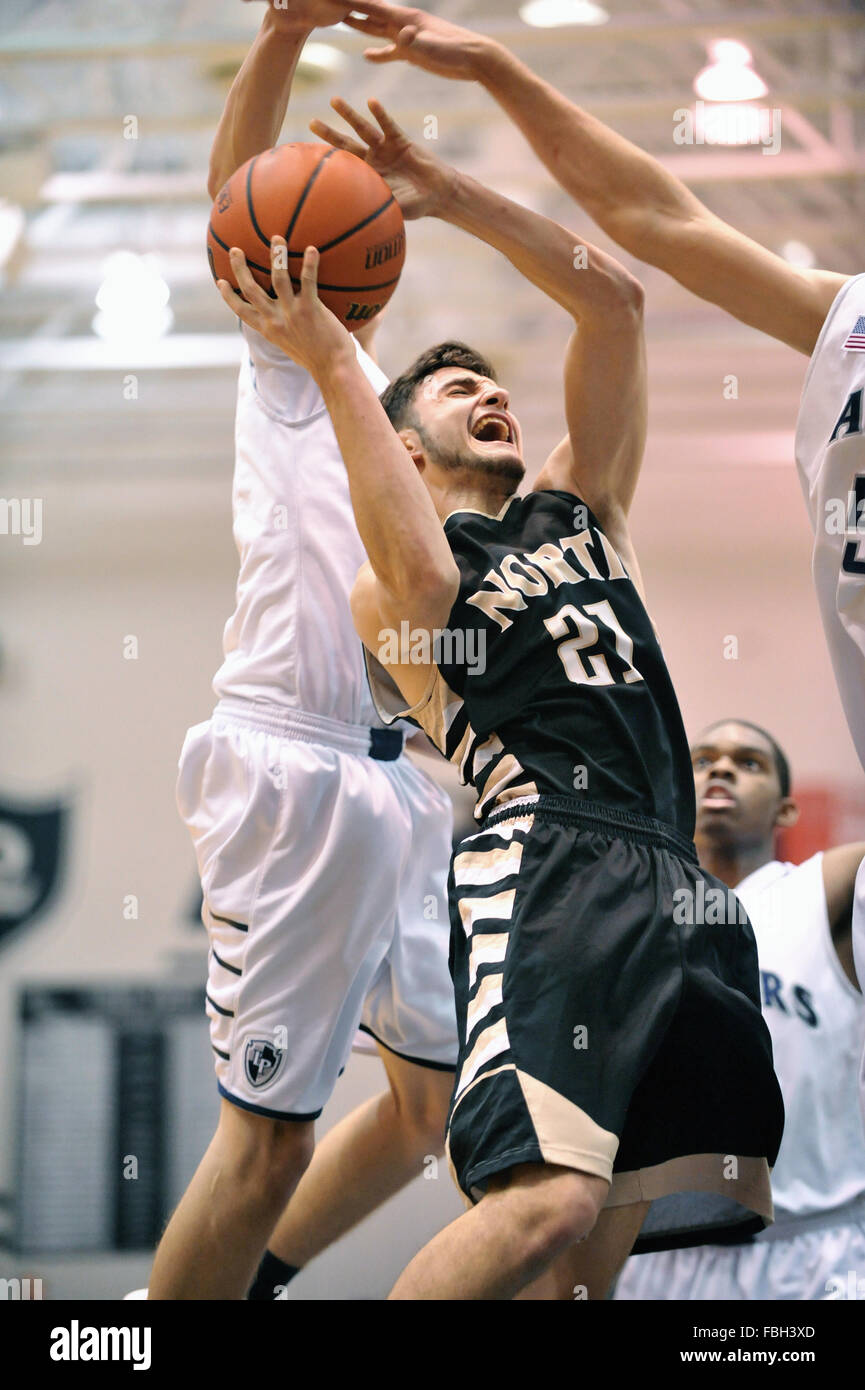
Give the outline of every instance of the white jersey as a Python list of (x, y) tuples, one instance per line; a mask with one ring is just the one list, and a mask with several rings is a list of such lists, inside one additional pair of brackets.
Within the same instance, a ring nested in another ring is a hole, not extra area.
[(796, 460), (815, 536), (812, 569), (822, 621), (847, 722), (863, 768), (865, 764), (865, 278), (864, 274), (851, 278), (837, 294), (818, 339), (805, 380), (796, 435)]
[[(233, 488), (233, 531), (240, 558), (235, 611), (224, 628), (224, 661), (212, 683), (218, 697), (293, 708), (349, 724), (382, 727), (369, 692), (361, 643), (354, 627), (348, 600), (356, 575), (366, 558), (353, 515), (346, 470), (322, 396), (313, 378), (255, 331), (243, 327), (248, 351), (241, 366), (236, 417), (236, 459)], [(387, 386), (387, 378), (354, 339), (359, 362), (378, 394)]]
[[(865, 857), (858, 868), (854, 889), (854, 898), (852, 916), (852, 939), (855, 971), (861, 988), (865, 991)], [(864, 1045), (860, 1064), (859, 1095), (863, 1126), (865, 1126), (865, 1047)]]
[(848, 1293), (849, 1271), (862, 1271), (865, 1258), (865, 1144), (856, 1104), (858, 1041), (865, 1017), (865, 1004), (842, 970), (831, 939), (822, 873), (822, 853), (797, 866), (772, 860), (747, 877), (734, 889), (750, 916), (757, 942), (764, 1018), (771, 1033), (775, 1063), (786, 1109), (785, 1131), (772, 1178), (776, 1222), (747, 1245), (703, 1246), (630, 1257), (615, 1288), (618, 1301), (816, 1300), (862, 1296)]
[(776, 1069), (786, 1110), (784, 1136), (771, 1180), (777, 1221), (824, 1212), (846, 1205), (865, 1194), (865, 1142), (860, 1121), (857, 1095), (859, 1059), (865, 1015), (863, 999), (844, 973), (831, 939), (820, 852), (798, 866), (772, 860), (738, 883), (735, 890), (751, 919), (757, 943), (764, 1017), (771, 1034)]

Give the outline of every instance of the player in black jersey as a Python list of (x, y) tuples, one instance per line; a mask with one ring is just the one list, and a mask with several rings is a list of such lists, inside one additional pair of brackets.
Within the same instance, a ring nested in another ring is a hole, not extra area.
[[(489, 363), (463, 344), (445, 343), (425, 354), (377, 400), (358, 366), (350, 337), (316, 297), (316, 252), (306, 251), (297, 296), (280, 264), (283, 242), (274, 239), (274, 301), (254, 284), (239, 253), (231, 253), (247, 305), (221, 285), (227, 303), (315, 376), (330, 412), (347, 468), (357, 523), (369, 556), (351, 600), (380, 703), (417, 721), (477, 789), (479, 830), (458, 846), (451, 873), (452, 963), (462, 1044), (447, 1137), (452, 1168), (471, 1208), (414, 1258), (393, 1291), (393, 1298), (510, 1298), (550, 1271), (542, 1295), (574, 1296), (551, 1286), (560, 1254), (585, 1294), (602, 1297), (641, 1229), (643, 1249), (741, 1236), (772, 1219), (768, 1171), (781, 1140), (782, 1106), (760, 1009), (755, 941), (742, 912), (723, 925), (678, 924), (673, 895), (704, 900), (706, 882), (693, 848), (694, 798), (689, 752), (675, 696), (648, 613), (626, 521), (643, 452), (646, 411), (641, 288), (621, 266), (571, 233), (468, 180), (409, 142), (380, 107), (369, 103), (381, 129), (340, 104), (362, 145), (318, 124), (319, 134), (366, 157), (389, 177), (408, 216), (432, 212), (490, 243), (574, 317), (564, 368), (567, 433), (524, 498), (515, 495), (525, 471), (520, 427)], [(582, 1239), (585, 1257), (575, 1267), (570, 1246)]]

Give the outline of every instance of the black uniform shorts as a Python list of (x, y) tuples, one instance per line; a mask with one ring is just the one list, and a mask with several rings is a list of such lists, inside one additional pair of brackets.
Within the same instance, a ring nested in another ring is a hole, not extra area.
[(769, 1173), (780, 1145), (784, 1108), (774, 1071), (770, 1035), (761, 1015), (756, 943), (744, 909), (729, 889), (699, 867), (693, 843), (663, 823), (570, 798), (543, 796), (496, 810), (455, 852), (450, 873), (451, 969), (455, 985), (460, 1051), (448, 1126), (448, 1155), (454, 1177), (467, 1199), (477, 1201), (490, 1177), (523, 1162), (562, 1165), (609, 1181), (608, 1207), (653, 1200), (636, 1251), (745, 1238), (773, 1219)]

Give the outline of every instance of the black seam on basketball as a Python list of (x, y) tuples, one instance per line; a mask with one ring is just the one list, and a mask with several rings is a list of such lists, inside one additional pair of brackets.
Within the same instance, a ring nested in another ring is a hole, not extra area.
[[(319, 284), (317, 289), (332, 292), (357, 293), (366, 293), (372, 291), (384, 289), (396, 284), (400, 277), (398, 276), (386, 282), (375, 284), (353, 286), (347, 285)], [(292, 285), (300, 285), (302, 282), (299, 277), (290, 276)]]
[(285, 242), (289, 242), (297, 220), (308, 195), (323, 166), (337, 151), (331, 148), (318, 163), (309, 176), (296, 205), (289, 225), (284, 235)]
[(246, 185), (246, 198), (248, 214), (254, 230), (264, 244), (269, 247), (270, 243), (261, 230), (257, 221), (251, 195), (251, 183), (252, 173), (259, 156), (256, 156), (251, 160), (247, 174)]
[[(318, 248), (320, 255), (353, 235), (376, 218), (394, 202), (396, 198), (392, 195), (388, 200), (366, 218), (344, 233)], [(287, 251), (288, 257), (302, 258), (304, 251), (292, 251)]]
[[(269, 276), (271, 273), (271, 267), (261, 265), (251, 260), (247, 257), (247, 265), (251, 268), (259, 271)], [(220, 238), (215, 232), (211, 223), (208, 230), (217, 243), (226, 251), (230, 251), (231, 247)]]
[(373, 221), (396, 200), (392, 194), (382, 205), (354, 226), (318, 249), (321, 254), (344, 241)]

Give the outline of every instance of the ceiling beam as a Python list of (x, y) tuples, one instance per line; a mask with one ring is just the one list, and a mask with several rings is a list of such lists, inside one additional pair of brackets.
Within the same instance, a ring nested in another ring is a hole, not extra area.
[[(107, 116), (49, 116), (44, 121), (16, 119), (11, 112), (3, 124), (7, 138), (60, 140), (75, 136), (102, 135), (119, 138), (123, 113)], [(848, 126), (852, 111), (865, 109), (865, 89), (845, 88), (820, 84), (770, 92), (771, 104), (783, 108), (785, 119), (788, 111), (831, 113), (837, 110), (845, 112)], [(693, 92), (688, 88), (679, 94), (667, 92), (662, 95), (587, 99), (586, 104), (592, 115), (606, 124), (657, 117), (671, 118), (678, 102), (693, 103)], [(166, 114), (162, 111), (136, 109), (142, 140), (151, 135), (215, 131), (222, 108), (215, 102), (212, 111), (186, 114)], [(443, 119), (449, 127), (486, 126), (503, 120), (501, 112), (494, 104), (473, 107), (454, 105), (447, 106)], [(427, 107), (410, 107), (396, 100), (393, 105), (393, 114), (403, 125), (413, 122), (420, 124), (428, 113)], [(294, 118), (317, 108), (319, 97), (300, 94), (292, 104)]]
[[(738, 181), (768, 181), (825, 178), (855, 178), (865, 174), (865, 153), (849, 155), (835, 150), (783, 151), (775, 155), (763, 155), (752, 149), (735, 151), (716, 148), (693, 150), (660, 158), (659, 163), (687, 183), (711, 184)], [(206, 169), (158, 173), (138, 173), (103, 170), (59, 173), (49, 176), (40, 189), (38, 202), (88, 204), (197, 201), (205, 202)], [(550, 187), (550, 179), (539, 172), (537, 178), (519, 178), (527, 193)], [(6, 194), (14, 200), (16, 191), (10, 187)], [(495, 179), (499, 174), (489, 173), (488, 178)]]

